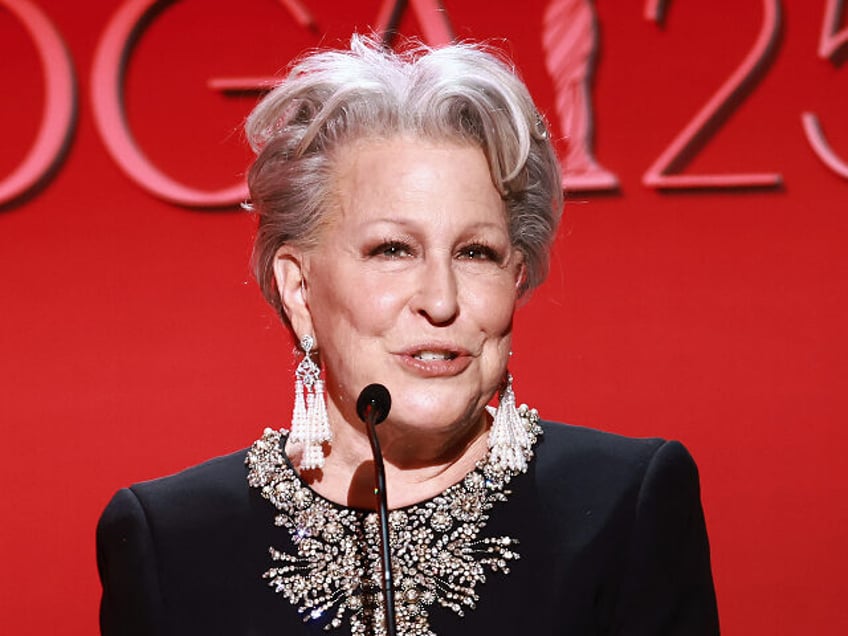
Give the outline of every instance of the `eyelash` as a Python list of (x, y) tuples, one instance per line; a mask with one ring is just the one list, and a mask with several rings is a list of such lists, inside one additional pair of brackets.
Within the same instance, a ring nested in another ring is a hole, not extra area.
[(464, 258), (471, 260), (483, 260), (499, 262), (500, 260), (500, 256), (496, 250), (490, 246), (482, 243), (474, 243), (463, 247), (460, 251), (460, 255)]
[(410, 245), (402, 241), (396, 240), (387, 240), (382, 242), (373, 249), (369, 251), (368, 255), (372, 257), (383, 257), (393, 260), (405, 257), (411, 255), (415, 255)]
[[(401, 240), (385, 240), (368, 252), (368, 257), (380, 257), (394, 260), (417, 255), (415, 251), (410, 244)], [(483, 260), (487, 261), (500, 262), (501, 257), (497, 250), (490, 246), (479, 242), (464, 246), (458, 250), (457, 255), (459, 258), (467, 260)]]

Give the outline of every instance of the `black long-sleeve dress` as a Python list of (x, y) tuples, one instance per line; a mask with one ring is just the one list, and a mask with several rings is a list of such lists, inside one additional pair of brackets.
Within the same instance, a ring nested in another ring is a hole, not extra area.
[[(633, 439), (584, 428), (544, 422), (527, 471), (500, 481), (483, 466), (438, 497), (392, 513), (396, 600), (401, 616), (399, 634), (520, 634), (576, 636), (715, 636), (719, 628), (696, 465), (682, 444), (656, 439)], [(250, 449), (212, 460), (169, 477), (119, 490), (104, 512), (97, 529), (98, 565), (103, 586), (101, 629), (103, 636), (281, 635), (375, 633), (369, 612), (378, 587), (374, 574), (373, 523), (365, 512), (344, 508), (321, 498), (296, 476), (283, 452), (284, 439), (278, 433), (268, 433)]]

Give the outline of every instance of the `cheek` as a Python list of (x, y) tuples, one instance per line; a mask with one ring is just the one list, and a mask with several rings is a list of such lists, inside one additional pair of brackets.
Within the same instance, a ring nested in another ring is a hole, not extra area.
[(381, 285), (374, 285), (368, 296), (371, 301), (372, 306), (387, 312), (394, 310), (405, 305), (409, 299), (408, 287), (401, 285), (397, 285), (395, 281), (386, 281), (386, 283)]
[(329, 321), (338, 328), (351, 330), (364, 337), (382, 335), (392, 326), (399, 313), (406, 306), (410, 285), (405, 283), (402, 276), (394, 275), (382, 275), (360, 271), (354, 276), (339, 275), (334, 281), (332, 293), (325, 295), (324, 309), (333, 316)]
[(468, 294), (469, 301), (466, 305), (477, 323), (483, 331), (494, 337), (501, 336), (506, 336), (511, 333), (513, 317), (516, 306), (517, 296), (513, 281), (509, 279), (486, 285), (482, 287), (478, 286)]
[(373, 280), (366, 281), (367, 291), (366, 299), (370, 307), (370, 312), (377, 315), (370, 315), (372, 320), (378, 320), (380, 315), (387, 317), (396, 315), (399, 310), (408, 303), (410, 285), (404, 284), (402, 276), (383, 276)]

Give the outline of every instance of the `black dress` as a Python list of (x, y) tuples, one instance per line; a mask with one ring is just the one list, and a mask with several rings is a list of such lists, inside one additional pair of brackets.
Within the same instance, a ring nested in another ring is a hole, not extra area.
[[(579, 427), (544, 422), (528, 472), (515, 475), (500, 490), (479, 470), (439, 497), (393, 513), (401, 566), (409, 577), (395, 576), (398, 604), (424, 613), (398, 633), (435, 635), (532, 633), (571, 636), (712, 636), (718, 634), (718, 620), (696, 466), (682, 444), (655, 439), (632, 439)], [(372, 633), (365, 620), (355, 620), (361, 601), (350, 586), (350, 573), (333, 560), (353, 539), (331, 523), (336, 519), (363, 520), (366, 514), (326, 502), (295, 478), (283, 456), (280, 473), (259, 462), (254, 444), (251, 467), (244, 463), (248, 450), (217, 458), (169, 477), (132, 486), (117, 493), (104, 512), (97, 529), (98, 566), (102, 582), (101, 629), (103, 636), (350, 634), (352, 623), (363, 635)], [(415, 514), (427, 519), (423, 527), (412, 520)], [(333, 617), (341, 626), (324, 632)], [(348, 581), (333, 588), (326, 581)], [(483, 514), (472, 505), (476, 496)], [(367, 543), (367, 528), (358, 539)]]

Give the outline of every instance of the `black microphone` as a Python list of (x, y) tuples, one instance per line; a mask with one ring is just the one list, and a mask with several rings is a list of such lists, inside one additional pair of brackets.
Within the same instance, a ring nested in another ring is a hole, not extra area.
[(391, 396), (386, 387), (380, 384), (369, 384), (360, 394), (357, 400), (356, 410), (359, 417), (366, 425), (373, 456), (376, 486), (375, 491), (378, 512), (382, 548), (381, 555), (383, 574), (382, 588), (384, 599), (386, 629), (388, 636), (396, 636), (396, 625), (394, 601), (394, 591), (388, 523), (388, 512), (384, 465), (378, 438), (376, 432), (376, 425), (385, 420), (391, 408)]
[(391, 397), (387, 387), (377, 383), (369, 385), (363, 389), (358, 398), (356, 407), (357, 413), (360, 419), (367, 424), (369, 423), (369, 418), (373, 418), (372, 423), (375, 425), (380, 423), (386, 419), (391, 407)]

